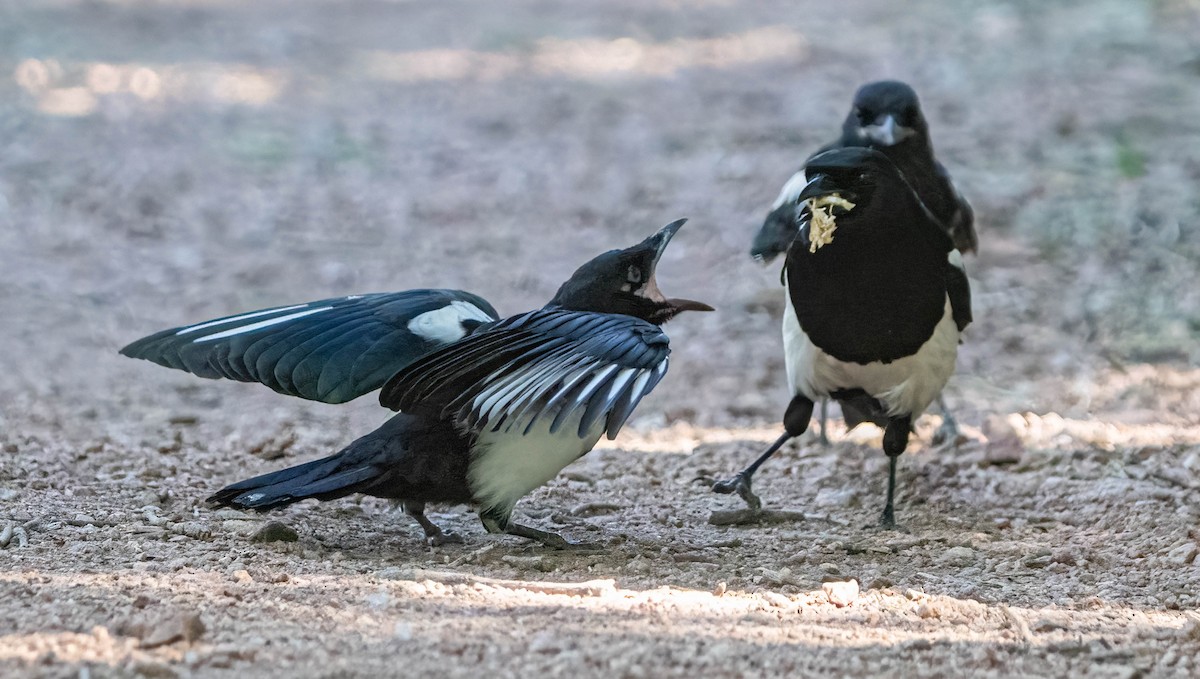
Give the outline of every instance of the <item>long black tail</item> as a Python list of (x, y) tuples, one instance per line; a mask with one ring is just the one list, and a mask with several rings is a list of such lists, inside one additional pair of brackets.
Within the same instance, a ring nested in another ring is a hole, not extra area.
[(211, 504), (264, 511), (309, 498), (324, 500), (336, 499), (368, 488), (378, 480), (379, 471), (376, 465), (350, 462), (345, 454), (348, 449), (331, 456), (238, 482), (225, 487), (207, 499)]
[(394, 416), (374, 431), (356, 440), (334, 455), (235, 483), (222, 489), (207, 499), (210, 504), (263, 511), (311, 498), (326, 501), (361, 492), (372, 496), (419, 501), (467, 501), (471, 497), (465, 481), (468, 450), (466, 439), (449, 424), (439, 420), (402, 413)]

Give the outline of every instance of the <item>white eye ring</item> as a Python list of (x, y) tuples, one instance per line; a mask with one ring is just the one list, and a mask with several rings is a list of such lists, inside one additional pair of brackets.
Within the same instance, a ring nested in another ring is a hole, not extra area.
[(634, 265), (630, 265), (627, 272), (627, 280), (631, 283), (640, 283), (642, 280), (642, 273), (640, 268)]

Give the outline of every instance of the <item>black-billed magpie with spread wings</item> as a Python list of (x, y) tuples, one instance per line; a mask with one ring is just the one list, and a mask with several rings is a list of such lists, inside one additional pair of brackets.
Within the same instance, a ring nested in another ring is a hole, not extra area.
[(887, 156), (868, 147), (832, 149), (808, 160), (806, 182), (795, 197), (803, 206), (798, 234), (788, 248), (784, 272), (787, 299), (783, 330), (787, 376), (793, 396), (783, 417), (785, 432), (763, 455), (733, 478), (713, 485), (714, 492), (737, 493), (754, 509), (762, 505), (751, 489), (751, 477), (785, 442), (806, 432), (817, 400), (829, 398), (839, 401), (849, 422), (872, 421), (884, 423), (883, 448), (889, 459), (889, 477), (882, 525), (893, 527), (897, 459), (906, 449), (913, 419), (922, 413), (940, 392), (954, 371), (960, 335), (972, 320), (968, 279), (952, 239)]
[(423, 516), (426, 502), (473, 503), (488, 532), (506, 532), (561, 547), (568, 544), (561, 536), (511, 521), (515, 502), (591, 449), (602, 435), (613, 439), (639, 402), (666, 375), (670, 347), (661, 325), (685, 310), (710, 311), (711, 306), (691, 300), (666, 298), (657, 286), (655, 272), (661, 254), (685, 220), (677, 220), (635, 246), (603, 253), (581, 266), (543, 308), (501, 320), (484, 299), (463, 291), (423, 290), (349, 297), (259, 311), (164, 331), (130, 344), (120, 353), (209, 377), (261, 382), (282, 393), (329, 402), (343, 402), (382, 387), (380, 404), (402, 412), (334, 455), (232, 484), (208, 498), (214, 504), (262, 511), (310, 498), (329, 500), (357, 493), (398, 500), (434, 544), (456, 538)]

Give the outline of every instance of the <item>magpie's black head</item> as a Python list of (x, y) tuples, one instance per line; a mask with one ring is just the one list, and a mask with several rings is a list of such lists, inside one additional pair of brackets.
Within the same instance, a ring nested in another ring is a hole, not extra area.
[(849, 146), (868, 146), (883, 148), (903, 144), (907, 146), (920, 146), (928, 143), (928, 127), (921, 110), (916, 92), (908, 84), (898, 81), (879, 81), (863, 85), (856, 93), (851, 111), (843, 125), (843, 144)]
[(657, 324), (664, 323), (684, 310), (713, 311), (713, 307), (697, 301), (666, 298), (658, 288), (655, 277), (656, 266), (667, 245), (687, 219), (680, 219), (670, 224), (637, 245), (625, 249), (606, 252), (585, 263), (562, 285), (553, 299), (547, 306), (577, 311), (586, 311), (629, 315)]
[[(798, 193), (797, 201), (803, 203), (808, 200), (836, 194), (855, 205), (850, 211), (840, 206), (831, 208), (839, 226), (848, 225), (867, 217), (874, 217), (881, 211), (894, 211), (909, 210), (933, 219), (894, 163), (882, 153), (870, 147), (847, 147), (826, 151), (810, 159), (806, 167), (807, 185)], [(870, 223), (891, 223), (891, 219), (877, 220), (871, 218)]]

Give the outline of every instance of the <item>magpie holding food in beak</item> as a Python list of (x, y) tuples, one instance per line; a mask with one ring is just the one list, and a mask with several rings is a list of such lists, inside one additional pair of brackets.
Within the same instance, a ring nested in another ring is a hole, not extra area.
[(309, 498), (329, 500), (356, 493), (397, 500), (422, 527), (431, 544), (458, 539), (423, 516), (426, 502), (474, 503), (488, 532), (505, 532), (560, 547), (570, 544), (560, 536), (511, 521), (516, 502), (591, 449), (603, 434), (613, 439), (639, 402), (666, 374), (670, 349), (661, 325), (685, 310), (710, 311), (712, 307), (696, 301), (666, 298), (656, 285), (655, 270), (664, 249), (686, 220), (677, 220), (635, 246), (602, 254), (581, 266), (543, 308), (503, 319), (481, 297), (460, 291), (424, 290), (350, 297), (253, 312), (158, 333), (123, 348), (121, 353), (205, 376), (261, 382), (282, 393), (331, 402), (343, 402), (382, 387), (380, 404), (402, 412), (334, 455), (229, 485), (208, 499), (212, 504), (264, 511)]
[[(851, 110), (844, 121), (841, 138), (817, 150), (810, 159), (830, 149), (863, 146), (879, 150), (898, 167), (920, 199), (951, 238), (960, 253), (976, 253), (978, 245), (973, 209), (956, 187), (944, 166), (935, 159), (927, 121), (924, 117), (916, 92), (908, 84), (898, 81), (878, 81), (863, 85), (856, 93)], [(806, 184), (803, 167), (784, 186), (752, 243), (751, 256), (759, 261), (768, 262), (785, 252), (797, 234), (797, 196)], [(939, 393), (937, 401), (944, 418), (943, 425), (934, 435), (934, 444), (955, 439), (959, 433), (954, 419)], [(825, 425), (827, 401), (822, 400), (820, 415), (820, 436), (823, 444), (828, 444)], [(847, 425), (853, 428), (852, 418), (846, 418)]]
[(912, 422), (937, 396), (954, 370), (960, 334), (971, 321), (970, 292), (961, 257), (948, 233), (885, 154), (863, 146), (829, 150), (808, 160), (805, 183), (796, 196), (805, 206), (797, 236), (788, 248), (784, 271), (787, 301), (784, 317), (785, 361), (792, 398), (784, 417), (785, 432), (765, 453), (733, 478), (713, 485), (714, 492), (739, 494), (755, 510), (762, 504), (751, 488), (751, 477), (785, 442), (806, 432), (817, 399), (837, 399), (850, 419), (885, 422), (883, 448), (889, 459), (889, 480), (882, 525), (894, 528), (895, 464), (907, 445)]

